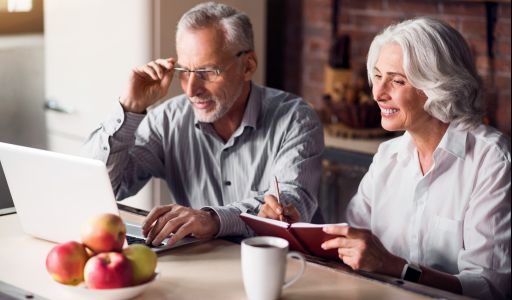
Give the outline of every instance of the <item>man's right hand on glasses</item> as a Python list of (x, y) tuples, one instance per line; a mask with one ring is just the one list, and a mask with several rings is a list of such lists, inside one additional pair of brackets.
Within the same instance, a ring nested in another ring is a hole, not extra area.
[(175, 62), (175, 58), (169, 58), (165, 59), (159, 59), (150, 62), (145, 65), (132, 69), (129, 78), (128, 84), (124, 94), (120, 97), (120, 101), (125, 111), (136, 113), (144, 113), (148, 107), (155, 103), (160, 99), (166, 95), (172, 80), (174, 72), (173, 69)]

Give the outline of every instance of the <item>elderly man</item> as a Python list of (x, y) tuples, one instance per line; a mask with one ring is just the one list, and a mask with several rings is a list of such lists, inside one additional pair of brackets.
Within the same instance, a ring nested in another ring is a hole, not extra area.
[[(249, 230), (239, 218), (241, 211), (270, 217), (286, 216), (293, 221), (297, 220), (310, 221), (317, 206), (316, 197), (320, 178), (321, 156), (324, 147), (322, 127), (314, 111), (300, 98), (285, 92), (256, 85), (250, 81), (257, 67), (257, 58), (254, 51), (252, 25), (247, 15), (226, 5), (209, 2), (198, 5), (184, 14), (178, 24), (176, 36), (177, 58), (158, 59), (133, 70), (127, 88), (120, 98), (120, 105), (110, 118), (92, 133), (84, 148), (86, 153), (107, 163), (117, 200), (136, 194), (150, 178), (157, 177), (166, 180), (176, 204), (154, 207), (143, 224), (143, 231), (148, 237), (148, 242), (156, 245), (173, 233), (170, 244), (188, 235), (203, 238), (233, 235), (249, 235)], [(148, 107), (154, 104), (166, 94), (173, 79), (179, 80), (184, 93), (148, 111)], [(276, 192), (273, 183), (275, 177), (279, 179), (280, 203), (276, 201)]]

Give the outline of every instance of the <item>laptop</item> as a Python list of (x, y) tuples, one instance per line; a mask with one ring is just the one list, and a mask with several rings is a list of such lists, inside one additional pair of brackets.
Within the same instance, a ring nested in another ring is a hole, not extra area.
[[(80, 228), (90, 217), (103, 213), (119, 214), (118, 208), (105, 164), (98, 160), (4, 143), (0, 143), (0, 161), (13, 204), (24, 232), (32, 236), (49, 241), (60, 243), (72, 240), (80, 241)], [(126, 222), (128, 243), (145, 243), (141, 227), (137, 224)], [(199, 241), (200, 240), (192, 237), (187, 237), (171, 246), (167, 245), (167, 239), (160, 245), (152, 248), (156, 253)]]

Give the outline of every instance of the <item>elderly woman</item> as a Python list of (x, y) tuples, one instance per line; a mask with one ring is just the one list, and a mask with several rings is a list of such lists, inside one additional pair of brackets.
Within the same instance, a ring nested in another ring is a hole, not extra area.
[(510, 253), (511, 233), (510, 175), (511, 169), (510, 141), (498, 131), (481, 123), (483, 112), (481, 85), (467, 43), (455, 29), (440, 21), (428, 18), (418, 18), (390, 26), (373, 39), (368, 55), (367, 68), (374, 98), (381, 108), (382, 128), (391, 131), (406, 131), (403, 135), (380, 145), (368, 172), (363, 179), (347, 210), (347, 220), (350, 226), (327, 226), (323, 231), (339, 236), (322, 244), (323, 249), (337, 248), (341, 260), (354, 269), (380, 273), (474, 297), (495, 299), (510, 297), (511, 261)]
[[(380, 107), (383, 128), (390, 131), (405, 131), (404, 135), (384, 143), (380, 147), (347, 210), (348, 226), (326, 226), (323, 231), (339, 236), (322, 244), (323, 249), (337, 248), (341, 260), (354, 269), (384, 274), (474, 297), (498, 299), (510, 297), (511, 261), (510, 255), (511, 231), (511, 174), (510, 141), (496, 130), (481, 123), (483, 108), (481, 86), (468, 45), (458, 32), (443, 22), (428, 18), (419, 18), (388, 27), (372, 41), (368, 56), (367, 67), (374, 98)], [(288, 215), (291, 221), (298, 219), (297, 211), (280, 205), (273, 197), (267, 197), (258, 215), (276, 219)]]

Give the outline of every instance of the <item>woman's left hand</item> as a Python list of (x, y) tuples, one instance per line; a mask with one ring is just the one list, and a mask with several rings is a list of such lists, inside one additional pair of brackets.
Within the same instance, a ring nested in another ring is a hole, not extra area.
[(364, 229), (359, 229), (345, 225), (335, 225), (333, 226), (327, 226), (323, 228), (326, 233), (339, 236), (327, 241), (322, 244), (322, 248), (326, 250), (336, 248), (338, 249), (338, 254), (341, 260), (355, 270), (360, 270), (391, 275), (396, 277), (400, 277), (403, 266), (407, 261), (390, 253), (385, 248), (380, 241), (371, 231)]

